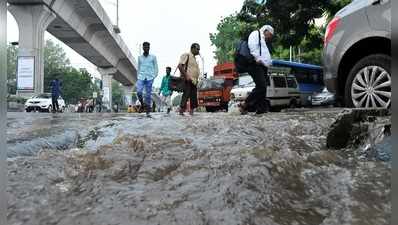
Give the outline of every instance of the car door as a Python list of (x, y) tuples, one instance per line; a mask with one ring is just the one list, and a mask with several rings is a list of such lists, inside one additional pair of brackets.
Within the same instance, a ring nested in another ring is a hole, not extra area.
[(272, 78), (274, 86), (274, 94), (273, 98), (275, 103), (275, 105), (285, 105), (289, 104), (289, 100), (287, 84), (286, 79), (284, 76), (273, 76)]
[(368, 16), (369, 23), (372, 29), (376, 30), (380, 30), (387, 31), (391, 32), (391, 0), (368, 0), (370, 1), (370, 5), (368, 7), (366, 11)]

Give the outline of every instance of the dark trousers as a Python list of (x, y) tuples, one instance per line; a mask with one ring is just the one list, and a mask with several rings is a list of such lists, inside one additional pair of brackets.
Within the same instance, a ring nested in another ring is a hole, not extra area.
[(57, 99), (58, 101), (58, 96), (54, 96), (53, 94), (52, 99), (52, 110), (55, 111), (59, 111), (59, 107), (58, 103)]
[(268, 103), (266, 99), (267, 88), (267, 84), (268, 68), (264, 66), (259, 65), (255, 65), (250, 68), (248, 72), (251, 76), (255, 84), (255, 87), (247, 98), (245, 102), (246, 107), (249, 111), (253, 111), (260, 112), (260, 113), (269, 111), (269, 107)]
[(180, 105), (180, 108), (185, 110), (186, 108), (187, 103), (188, 99), (190, 99), (190, 103), (191, 109), (194, 109), (198, 107), (197, 96), (197, 87), (191, 82), (193, 81), (185, 81), (185, 85), (183, 94)]

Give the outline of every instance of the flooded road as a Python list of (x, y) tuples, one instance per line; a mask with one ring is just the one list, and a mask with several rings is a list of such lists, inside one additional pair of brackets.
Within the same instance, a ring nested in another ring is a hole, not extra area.
[(296, 225), (363, 224), (376, 225), (388, 224), (391, 214), (390, 187), (391, 166), (387, 156), (384, 161), (377, 157), (365, 157), (362, 153), (368, 149), (367, 145), (354, 146), (340, 150), (330, 150), (326, 148), (326, 138), (330, 128), (338, 115), (338, 110), (323, 111), (319, 110), (269, 114), (259, 117), (251, 115), (241, 116), (227, 113), (197, 114), (193, 117), (181, 117), (174, 115), (154, 114), (152, 120), (136, 114), (33, 114), (17, 113), (8, 115), (8, 131), (8, 220), (9, 224), (41, 225), (46, 224), (69, 225), (73, 224), (128, 225), (186, 224), (209, 225)]

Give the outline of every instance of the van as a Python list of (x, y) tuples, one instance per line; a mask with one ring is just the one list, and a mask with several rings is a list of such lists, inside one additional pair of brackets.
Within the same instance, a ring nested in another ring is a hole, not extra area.
[[(293, 108), (297, 107), (301, 105), (301, 99), (299, 87), (298, 83), (294, 75), (289, 75), (288, 69), (284, 68), (273, 68), (271, 67), (268, 72), (267, 87), (267, 97), (270, 103), (271, 109), (279, 109), (285, 107), (289, 107)], [(254, 88), (255, 84), (251, 76), (247, 73), (244, 73), (239, 76), (237, 85), (232, 88), (231, 93), (231, 100), (234, 102), (245, 101), (246, 99)]]

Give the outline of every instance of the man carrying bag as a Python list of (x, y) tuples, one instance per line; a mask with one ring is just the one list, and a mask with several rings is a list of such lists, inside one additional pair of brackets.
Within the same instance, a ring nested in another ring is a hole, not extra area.
[(187, 101), (190, 100), (190, 108), (187, 110), (192, 117), (194, 109), (198, 107), (197, 98), (197, 88), (198, 80), (200, 73), (200, 69), (195, 57), (199, 55), (200, 49), (200, 45), (196, 43), (191, 45), (191, 49), (189, 53), (186, 53), (181, 56), (178, 68), (185, 82), (184, 84), (185, 86), (183, 91), (183, 95), (181, 101), (179, 114), (183, 116), (187, 105)]

